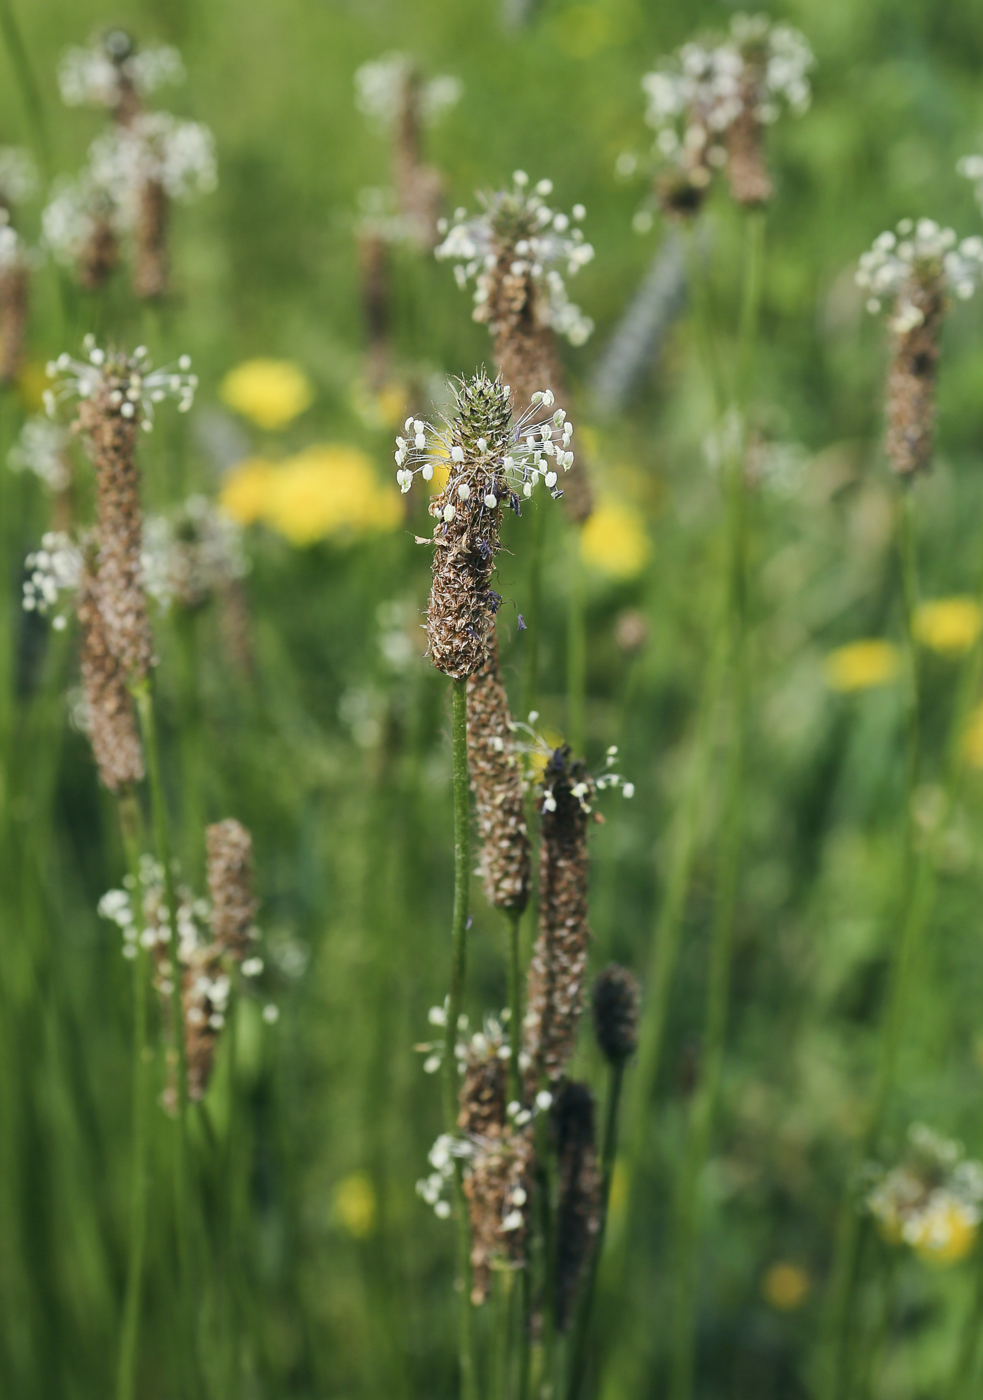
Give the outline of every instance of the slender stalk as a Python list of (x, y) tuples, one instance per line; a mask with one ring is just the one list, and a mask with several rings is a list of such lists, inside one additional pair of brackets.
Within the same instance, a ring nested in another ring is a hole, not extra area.
[[(458, 1076), (455, 1050), (458, 1023), (462, 1010), (465, 981), (470, 871), (469, 787), (467, 757), (467, 680), (453, 680), (452, 685), (453, 709), (452, 729), (455, 886), (452, 919), (452, 957), (443, 1070), (443, 1089), (445, 1132), (452, 1137), (457, 1134)], [(459, 1346), (462, 1400), (477, 1400), (477, 1381), (474, 1364), (471, 1292), (470, 1232), (463, 1186), (463, 1163), (456, 1156), (454, 1177), (458, 1244), (458, 1268), (461, 1291)]]
[(51, 179), (52, 169), (47, 128), (40, 91), (13, 7), (12, 0), (0, 0), (0, 26), (16, 82), (19, 88), (31, 128), (39, 163), (46, 177)]
[(491, 1342), (492, 1360), (489, 1393), (491, 1400), (510, 1400), (511, 1384), (509, 1363), (511, 1354), (510, 1344), (512, 1301), (514, 1274), (510, 1268), (496, 1270), (493, 1275), (495, 1314), (493, 1325), (494, 1334)]
[[(147, 1042), (147, 989), (149, 970), (146, 950), (138, 936), (133, 964), (134, 983), (133, 1066), (133, 1131), (129, 1253), (117, 1377), (117, 1400), (134, 1400), (146, 1233), (147, 1157), (149, 1119), (149, 1050)], [(138, 932), (142, 902), (142, 888), (140, 880), (140, 858), (143, 844), (141, 815), (134, 793), (126, 792), (118, 798), (118, 811)]]
[(163, 869), (164, 887), (170, 934), (171, 1006), (177, 1070), (177, 1117), (175, 1139), (175, 1208), (182, 1293), (186, 1325), (189, 1329), (193, 1394), (199, 1390), (197, 1358), (196, 1322), (193, 1301), (192, 1257), (188, 1191), (188, 1114), (187, 1069), (183, 1027), (181, 972), (177, 918), (178, 904), (171, 861), (166, 804), (161, 771), (154, 702), (149, 680), (145, 677), (133, 689), (145, 745), (155, 849), (158, 861)]
[(583, 574), (580, 556), (581, 529), (578, 525), (570, 529), (568, 562), (567, 665), (567, 738), (574, 753), (582, 756), (585, 750), (586, 728), (586, 634)]
[[(835, 1400), (842, 1392), (847, 1337), (852, 1323), (853, 1301), (859, 1277), (858, 1260), (862, 1223), (853, 1198), (855, 1176), (875, 1146), (895, 1081), (900, 1043), (917, 954), (928, 918), (934, 884), (930, 841), (916, 854), (913, 809), (913, 797), (920, 767), (919, 680), (916, 649), (912, 628), (918, 593), (912, 490), (905, 485), (900, 499), (898, 532), (908, 687), (907, 751), (900, 905), (901, 930), (894, 944), (887, 1004), (882, 1021), (875, 1082), (871, 1103), (841, 1204), (830, 1283), (823, 1320), (820, 1383), (820, 1400)], [(958, 771), (951, 744), (944, 807), (947, 816)]]
[(183, 820), (183, 866), (190, 880), (201, 873), (202, 849), (202, 832), (204, 828), (202, 719), (198, 683), (198, 611), (193, 609), (179, 608), (175, 620), (180, 647), (181, 665), (182, 719), (180, 728), (182, 812)]
[(976, 1370), (981, 1335), (983, 1337), (983, 1253), (978, 1253), (976, 1275), (973, 1297), (962, 1328), (956, 1359), (949, 1387), (946, 1392), (947, 1400), (963, 1400), (970, 1395), (970, 1383)]
[(527, 1257), (527, 1262), (520, 1275), (520, 1319), (517, 1400), (528, 1400), (530, 1380), (532, 1291), (531, 1284), (531, 1262)]
[(538, 700), (542, 597), (542, 572), (545, 543), (547, 512), (540, 500), (533, 504), (531, 536), (529, 551), (528, 606), (524, 620), (526, 624), (526, 637), (525, 644), (526, 660), (522, 691), (522, 719), (527, 720), (530, 712), (536, 709)]
[(592, 1250), (574, 1329), (568, 1348), (567, 1400), (578, 1400), (586, 1379), (589, 1341), (594, 1296), (599, 1265), (603, 1253), (611, 1188), (616, 1157), (619, 1110), (625, 1065), (624, 1061), (616, 1061), (611, 1068), (602, 1147), (600, 1217), (599, 1228)]
[(510, 1051), (508, 1081), (510, 1102), (521, 1102), (522, 1090), (519, 1060), (522, 1030), (522, 982), (520, 962), (520, 940), (521, 910), (508, 910), (509, 932), (509, 956), (508, 977), (510, 1018)]

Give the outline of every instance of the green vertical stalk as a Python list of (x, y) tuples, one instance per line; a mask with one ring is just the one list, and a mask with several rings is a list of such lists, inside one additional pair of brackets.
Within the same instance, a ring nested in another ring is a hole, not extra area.
[(46, 178), (50, 180), (52, 173), (49, 140), (39, 86), (13, 9), (12, 0), (0, 0), (0, 27), (13, 71), (30, 124), (39, 164)]
[[(452, 1139), (457, 1133), (458, 1077), (455, 1051), (458, 1023), (462, 1011), (465, 980), (470, 872), (469, 790), (467, 754), (467, 680), (452, 680), (453, 716), (452, 725), (454, 839), (454, 869), (455, 877), (452, 922), (452, 957), (443, 1067), (443, 1102), (445, 1131)], [(463, 1164), (460, 1157), (454, 1157), (455, 1200), (458, 1244), (458, 1268), (461, 1285), (459, 1347), (462, 1400), (477, 1400), (477, 1381), (474, 1364), (471, 1290), (470, 1233), (466, 1201), (463, 1189)]]
[(527, 612), (524, 620), (526, 624), (525, 653), (525, 667), (522, 689), (522, 721), (528, 720), (529, 713), (537, 708), (539, 680), (542, 598), (542, 573), (545, 544), (547, 511), (542, 500), (534, 502), (529, 554), (528, 597)]
[(571, 526), (569, 535), (568, 570), (567, 657), (567, 739), (574, 753), (582, 756), (585, 751), (586, 727), (586, 632), (583, 572), (580, 556), (581, 526)]
[(508, 971), (510, 1048), (508, 1082), (509, 1102), (521, 1102), (522, 1090), (519, 1061), (522, 1033), (522, 983), (520, 961), (520, 930), (522, 911), (513, 909), (508, 911), (509, 933), (509, 954)]
[[(837, 1230), (830, 1283), (824, 1312), (820, 1364), (820, 1400), (835, 1400), (842, 1394), (847, 1340), (852, 1325), (853, 1301), (859, 1279), (858, 1256), (863, 1224), (853, 1197), (856, 1175), (876, 1144), (894, 1084), (906, 1008), (909, 1001), (912, 977), (927, 920), (933, 887), (931, 842), (916, 853), (913, 811), (913, 799), (920, 767), (919, 679), (913, 619), (918, 597), (917, 566), (912, 487), (904, 484), (899, 505), (898, 538), (902, 592), (908, 696), (906, 775), (901, 879), (900, 932), (894, 944), (886, 1008), (882, 1019), (875, 1083), (870, 1106), (844, 1193)], [(950, 808), (958, 766), (950, 744), (950, 760), (944, 809)]]
[(189, 1330), (193, 1394), (200, 1388), (197, 1360), (196, 1320), (193, 1299), (192, 1256), (188, 1190), (188, 1106), (186, 1053), (184, 1041), (181, 972), (177, 918), (178, 903), (171, 860), (166, 803), (162, 779), (154, 703), (149, 678), (144, 678), (133, 687), (145, 747), (155, 849), (158, 861), (163, 869), (164, 886), (169, 925), (169, 958), (171, 966), (171, 1011), (176, 1054), (177, 1100), (178, 1107), (175, 1138), (175, 1209), (185, 1324)]
[(133, 963), (134, 989), (133, 1029), (133, 1126), (129, 1253), (117, 1375), (117, 1400), (134, 1400), (147, 1218), (147, 1160), (150, 1084), (147, 1036), (147, 987), (149, 975), (147, 952), (139, 935), (141, 930), (142, 888), (140, 877), (140, 858), (142, 851), (142, 819), (136, 799), (131, 790), (118, 797), (118, 811), (138, 935)]
[(567, 1400), (578, 1400), (586, 1379), (588, 1358), (588, 1347), (595, 1289), (599, 1266), (604, 1247), (610, 1194), (616, 1157), (619, 1111), (625, 1064), (622, 1059), (611, 1065), (602, 1147), (601, 1168), (600, 1224), (593, 1246), (573, 1332), (568, 1349)]
[(204, 825), (202, 721), (198, 677), (198, 611), (177, 606), (175, 621), (180, 650), (181, 701), (182, 709), (180, 733), (184, 870), (189, 881), (201, 873), (202, 834)]

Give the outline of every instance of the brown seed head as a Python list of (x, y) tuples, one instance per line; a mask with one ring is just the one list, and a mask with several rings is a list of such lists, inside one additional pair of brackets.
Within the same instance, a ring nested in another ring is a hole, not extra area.
[(594, 785), (582, 762), (572, 760), (566, 746), (554, 753), (543, 776), (544, 800), (541, 820), (539, 929), (531, 961), (523, 1042), (527, 1065), (527, 1092), (531, 1095), (541, 1077), (558, 1080), (572, 1055), (583, 1002), (589, 943), (587, 830)]
[(117, 793), (142, 780), (144, 775), (144, 763), (132, 698), (127, 688), (122, 668), (108, 645), (105, 627), (98, 601), (99, 591), (93, 574), (86, 569), (80, 580), (75, 603), (81, 636), (81, 674), (88, 715), (88, 732), (101, 781), (110, 791)]
[(601, 1185), (595, 1146), (594, 1101), (590, 1089), (584, 1084), (567, 1080), (558, 1090), (551, 1112), (556, 1138), (556, 1148), (559, 1173), (559, 1197), (556, 1227), (557, 1236), (555, 1314), (558, 1328), (563, 1331), (569, 1323), (583, 1269), (600, 1227), (600, 1205)]
[(599, 974), (594, 984), (592, 997), (595, 1034), (600, 1050), (612, 1064), (622, 1063), (633, 1054), (637, 1046), (639, 1006), (639, 989), (637, 980), (629, 970), (613, 963)]
[(146, 180), (140, 187), (135, 228), (135, 258), (133, 272), (133, 288), (136, 296), (144, 300), (156, 300), (166, 295), (169, 287), (169, 263), (167, 241), (169, 214), (168, 197), (161, 180), (151, 178)]
[(940, 348), (941, 329), (946, 309), (945, 285), (942, 276), (920, 278), (914, 274), (898, 303), (909, 303), (923, 319), (910, 329), (893, 331), (893, 354), (888, 375), (887, 391), (885, 451), (893, 471), (902, 477), (907, 477), (930, 466), (933, 452), (936, 409), (936, 385)]
[(9, 265), (0, 270), (0, 382), (9, 383), (16, 378), (22, 364), (24, 340), (28, 315), (30, 276), (28, 263), (19, 256)]
[(240, 961), (245, 956), (252, 938), (252, 928), (257, 906), (253, 893), (252, 840), (248, 830), (233, 818), (206, 827), (207, 879), (212, 908), (210, 920), (214, 943)]
[(530, 847), (525, 816), (522, 778), (514, 741), (508, 701), (499, 668), (497, 635), (493, 621), (489, 626), (485, 659), (478, 670), (468, 679), (468, 762), (482, 846), (480, 864), (487, 900), (497, 908), (522, 911), (528, 902), (530, 879)]

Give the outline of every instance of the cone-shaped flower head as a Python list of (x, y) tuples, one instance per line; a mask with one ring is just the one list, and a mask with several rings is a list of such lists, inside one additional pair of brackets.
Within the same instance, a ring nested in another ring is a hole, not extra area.
[(404, 433), (396, 439), (397, 480), (403, 492), (410, 490), (415, 474), (430, 482), (437, 470), (449, 472), (443, 490), (430, 502), (429, 511), (435, 518), (433, 576), (427, 624), (430, 657), (437, 668), (460, 680), (474, 673), (485, 659), (489, 621), (500, 601), (489, 585), (499, 547), (500, 511), (507, 505), (520, 514), (520, 497), (530, 497), (541, 479), (554, 498), (562, 495), (557, 478), (572, 466), (574, 457), (569, 447), (573, 430), (562, 409), (545, 417), (554, 402), (551, 392), (537, 393), (529, 410), (513, 424), (508, 386), (481, 371), (472, 378), (455, 384), (456, 415), (437, 429), (421, 420), (407, 419)]
[(28, 300), (31, 259), (22, 239), (10, 224), (7, 210), (0, 207), (0, 382), (6, 383), (15, 378), (20, 367), (28, 312)]
[(595, 1145), (595, 1111), (593, 1095), (586, 1084), (567, 1080), (557, 1091), (551, 1113), (556, 1139), (556, 1151), (559, 1173), (559, 1195), (556, 1226), (555, 1316), (558, 1328), (563, 1332), (570, 1321), (584, 1265), (600, 1227), (600, 1199), (601, 1185)]
[(592, 999), (595, 1034), (599, 1046), (606, 1059), (613, 1065), (621, 1064), (633, 1054), (637, 1046), (639, 1005), (639, 989), (637, 980), (629, 970), (616, 964), (612, 964), (599, 974), (593, 986)]
[(930, 466), (933, 451), (937, 376), (942, 325), (951, 295), (963, 301), (972, 296), (983, 271), (983, 238), (976, 236), (958, 241), (955, 232), (928, 219), (901, 221), (896, 234), (887, 230), (876, 239), (872, 248), (861, 257), (855, 280), (868, 292), (867, 310), (876, 315), (887, 304), (890, 310), (889, 328), (892, 335), (892, 354), (887, 386), (885, 451), (892, 469), (904, 478)]
[(735, 15), (727, 39), (686, 43), (671, 59), (641, 80), (648, 100), (646, 120), (656, 131), (656, 152), (667, 164), (661, 186), (664, 203), (669, 211), (688, 215), (696, 211), (716, 169), (725, 166), (734, 199), (752, 206), (766, 201), (773, 191), (762, 148), (763, 127), (775, 121), (784, 106), (797, 114), (807, 109), (811, 95), (808, 74), (815, 60), (803, 35), (785, 24), (774, 24), (765, 16)]
[(85, 566), (78, 581), (75, 604), (81, 634), (80, 665), (86, 708), (86, 726), (101, 781), (111, 792), (118, 793), (141, 781), (144, 775), (144, 762), (132, 697), (127, 687), (125, 672), (110, 648), (99, 602), (99, 591), (95, 575)]
[(89, 105), (110, 108), (119, 122), (129, 121), (140, 110), (140, 100), (165, 84), (183, 82), (185, 74), (179, 52), (171, 46), (150, 45), (138, 49), (131, 36), (121, 29), (111, 29), (92, 40), (89, 45), (71, 47), (65, 51), (59, 64), (58, 79), (62, 100), (69, 106)]
[(215, 944), (238, 961), (243, 959), (255, 934), (253, 923), (257, 907), (253, 892), (252, 861), (252, 839), (246, 828), (232, 818), (206, 827), (207, 876), (211, 906), (210, 925)]

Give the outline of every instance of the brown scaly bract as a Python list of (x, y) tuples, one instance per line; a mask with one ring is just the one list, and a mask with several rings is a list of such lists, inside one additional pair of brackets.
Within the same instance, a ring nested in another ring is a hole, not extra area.
[(569, 1323), (584, 1265), (600, 1227), (600, 1203), (601, 1185), (595, 1146), (594, 1101), (588, 1085), (568, 1080), (558, 1091), (551, 1111), (556, 1137), (556, 1149), (559, 1174), (559, 1197), (556, 1225), (555, 1315), (557, 1326), (562, 1332)]
[(486, 658), (468, 681), (468, 762), (482, 846), (480, 864), (487, 900), (497, 908), (522, 911), (528, 902), (530, 879), (530, 847), (525, 816), (522, 777), (515, 749), (507, 695), (500, 675), (497, 638), (494, 622), (489, 625)]
[(232, 818), (206, 827), (207, 878), (211, 905), (210, 925), (215, 944), (241, 962), (253, 937), (253, 921), (257, 906), (252, 890), (252, 839), (246, 828)]
[(466, 500), (461, 498), (453, 474), (444, 490), (430, 503), (430, 513), (436, 518), (431, 592), (427, 618), (429, 654), (435, 667), (456, 679), (464, 679), (478, 670), (485, 658), (489, 622), (499, 601), (489, 585), (499, 547), (500, 509), (486, 507), (485, 496), (507, 501), (511, 492), (496, 468), (496, 458), (479, 448), (480, 440), (493, 445), (509, 442), (511, 419), (510, 406), (497, 383), (481, 373), (470, 381), (462, 381), (457, 388), (458, 413), (451, 430), (451, 447), (460, 449), (471, 483)]
[(145, 300), (158, 299), (166, 295), (169, 285), (169, 270), (167, 240), (169, 205), (167, 194), (161, 181), (147, 177), (139, 191), (135, 229), (135, 258), (133, 270), (133, 285), (135, 296)]
[(152, 642), (142, 581), (142, 515), (135, 452), (139, 413), (125, 392), (131, 380), (128, 365), (116, 376), (110, 361), (93, 394), (80, 401), (76, 426), (82, 433), (96, 473), (99, 556), (96, 588), (108, 647), (119, 663), (125, 679), (130, 682), (144, 678), (152, 662)]
[(507, 1085), (507, 1062), (501, 1058), (502, 1040), (481, 1036), (469, 1045), (464, 1077), (460, 1089), (460, 1112), (457, 1123), (472, 1148), (463, 1183), (471, 1227), (472, 1303), (479, 1306), (487, 1297), (493, 1261), (521, 1268), (525, 1263), (525, 1248), (528, 1230), (528, 1204), (533, 1150), (531, 1128), (516, 1128), (508, 1119), (506, 1111)]
[(81, 632), (81, 674), (88, 715), (88, 732), (101, 781), (110, 791), (117, 793), (142, 780), (144, 773), (144, 762), (132, 700), (119, 663), (108, 647), (105, 628), (97, 599), (96, 581), (87, 569), (80, 579), (75, 605)]
[(924, 318), (910, 329), (895, 330), (893, 337), (893, 355), (889, 370), (887, 387), (885, 452), (894, 471), (902, 477), (928, 468), (932, 459), (936, 410), (936, 384), (940, 351), (940, 334), (946, 308), (946, 299), (942, 277), (923, 280), (913, 277), (904, 297)]
[(727, 153), (726, 172), (731, 193), (736, 202), (747, 207), (756, 207), (769, 202), (773, 193), (773, 185), (766, 163), (763, 126), (760, 113), (766, 98), (765, 80), (768, 54), (764, 42), (759, 41), (747, 43), (742, 52), (744, 65), (740, 86), (740, 111), (726, 130), (725, 139)]
[(572, 1056), (583, 1002), (589, 944), (587, 828), (594, 785), (582, 762), (572, 760), (568, 746), (554, 751), (542, 778), (545, 794), (541, 823), (539, 898), (539, 929), (530, 965), (527, 1006), (524, 1028), (524, 1052), (527, 1061), (526, 1086), (530, 1097), (542, 1077), (558, 1080)]

